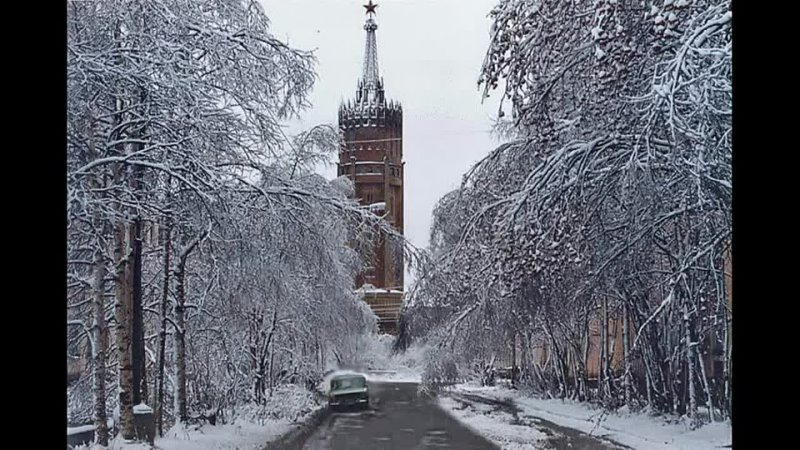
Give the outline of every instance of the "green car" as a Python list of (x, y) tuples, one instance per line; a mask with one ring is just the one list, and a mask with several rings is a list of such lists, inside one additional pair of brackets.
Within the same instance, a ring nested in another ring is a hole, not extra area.
[(369, 396), (366, 378), (362, 375), (356, 374), (343, 374), (333, 377), (330, 382), (329, 401), (329, 406), (334, 409), (339, 409), (349, 407), (367, 409), (369, 405)]

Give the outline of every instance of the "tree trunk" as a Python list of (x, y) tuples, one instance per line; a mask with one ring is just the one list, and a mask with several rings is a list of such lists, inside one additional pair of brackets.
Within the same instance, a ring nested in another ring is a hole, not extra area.
[(176, 347), (176, 371), (177, 387), (176, 398), (178, 410), (178, 419), (184, 423), (188, 420), (186, 389), (186, 344), (185, 299), (185, 258), (183, 254), (176, 271), (177, 293), (177, 299), (175, 310), (176, 328), (177, 326), (175, 343)]
[(580, 341), (575, 345), (570, 346), (569, 358), (570, 362), (570, 374), (573, 387), (573, 391), (571, 397), (573, 399), (577, 399), (581, 397), (582, 393), (581, 370), (579, 365), (581, 349), (580, 348)]
[(711, 390), (709, 386), (707, 374), (706, 373), (705, 364), (700, 353), (701, 352), (697, 352), (698, 356), (698, 363), (701, 370), (701, 378), (705, 392), (707, 401), (707, 405), (709, 412), (709, 418), (711, 422), (715, 422), (714, 404)]
[(142, 387), (145, 364), (144, 355), (144, 333), (142, 303), (142, 245), (141, 232), (142, 226), (140, 218), (136, 218), (130, 227), (130, 232), (132, 244), (132, 316), (131, 320), (132, 346), (131, 350), (132, 366), (132, 404), (139, 404), (143, 402)]
[(607, 298), (603, 295), (602, 306), (602, 317), (601, 340), (601, 362), (600, 366), (601, 394), (601, 398), (607, 400), (610, 394), (608, 371), (609, 362), (608, 359), (608, 321)]
[[(724, 361), (723, 367), (724, 377), (725, 404), (729, 418), (731, 414), (731, 399), (732, 395), (731, 386), (732, 371), (731, 373), (732, 328), (732, 248), (728, 247), (724, 260), (727, 264), (723, 264), (724, 269), (723, 272), (725, 299), (727, 306), (724, 310), (725, 312), (722, 316), (725, 322), (725, 328), (724, 332), (725, 336)], [(730, 272), (730, 276), (726, 275)]]
[[(145, 372), (146, 368), (142, 296), (142, 215), (138, 212), (132, 226), (131, 238), (133, 247), (132, 288), (132, 328), (133, 400), (134, 404), (144, 403), (146, 396), (142, 394), (147, 392)], [(130, 168), (131, 177), (129, 183), (134, 194), (138, 197), (142, 190), (142, 166), (134, 166)], [(140, 104), (147, 104), (147, 94), (146, 87), (140, 85), (138, 90)], [(140, 139), (146, 132), (144, 128), (131, 130), (133, 137)], [(135, 143), (131, 145), (133, 154), (139, 151), (145, 146), (141, 143)]]
[[(727, 412), (729, 418), (732, 414), (732, 392), (731, 385), (732, 381), (731, 360), (731, 356), (732, 344), (729, 344), (728, 350), (726, 351), (725, 372), (725, 382), (726, 404)], [(730, 336), (727, 336), (728, 340), (730, 340)]]
[(147, 355), (144, 351), (144, 345), (143, 347), (143, 357), (142, 370), (141, 389), (140, 393), (141, 401), (146, 403), (148, 401), (149, 393), (149, 389), (147, 373)]
[[(93, 351), (93, 385), (95, 432), (95, 443), (107, 447), (109, 440), (109, 433), (107, 421), (106, 400), (106, 386), (107, 340), (108, 334), (105, 307), (105, 278), (107, 270), (104, 256), (102, 243), (97, 241), (94, 256), (93, 304), (94, 308), (93, 338), (94, 342)], [(94, 122), (90, 121), (88, 125), (88, 136), (90, 157), (95, 158), (99, 157), (94, 144)], [(94, 225), (101, 233), (105, 237), (107, 230), (106, 222), (100, 218), (99, 212), (95, 212), (93, 219)], [(92, 185), (99, 190), (104, 187), (105, 183), (104, 175)]]
[(130, 325), (130, 307), (131, 297), (130, 293), (129, 244), (126, 234), (127, 226), (123, 223), (118, 223), (115, 227), (115, 247), (114, 252), (116, 268), (115, 273), (115, 295), (116, 341), (118, 357), (119, 385), (119, 406), (122, 438), (132, 440), (135, 436), (135, 431), (132, 404), (132, 381)]
[(94, 315), (93, 332), (94, 344), (93, 363), (94, 369), (93, 373), (94, 415), (96, 429), (95, 434), (95, 443), (107, 447), (109, 439), (109, 432), (107, 424), (106, 403), (106, 388), (105, 384), (106, 370), (106, 342), (107, 330), (105, 314), (105, 283), (104, 279), (106, 271), (105, 263), (101, 249), (96, 249), (94, 257), (94, 284), (93, 288), (94, 304)]
[(511, 380), (511, 384), (513, 388), (517, 387), (516, 379), (517, 367), (516, 341), (516, 335), (517, 337), (515, 330), (512, 333), (511, 346), (512, 344), (512, 363)]
[(159, 435), (163, 437), (164, 384), (165, 358), (167, 327), (167, 309), (170, 280), (170, 271), (171, 227), (168, 222), (165, 232), (164, 253), (164, 258), (163, 262), (164, 266), (162, 298), (160, 316), (160, 328), (159, 335), (157, 393), (156, 410), (156, 422)]
[(525, 384), (524, 380), (528, 373), (529, 369), (529, 352), (526, 333), (522, 330), (520, 333), (520, 356), (519, 354), (520, 362), (519, 379), (519, 383)]
[(555, 355), (559, 378), (560, 378), (559, 387), (559, 397), (563, 400), (567, 395), (568, 385), (566, 377), (565, 368), (564, 356), (561, 351), (557, 344), (553, 340), (553, 347)]
[(318, 371), (321, 372), (325, 369), (325, 350), (323, 344), (319, 340), (319, 334), (315, 334), (315, 348), (317, 359)]
[(267, 339), (266, 345), (266, 349), (269, 355), (269, 360), (267, 372), (268, 380), (269, 394), (270, 399), (273, 393), (273, 375), (274, 353), (274, 349), (273, 338), (276, 330), (278, 313), (277, 310), (277, 304), (273, 312), (271, 328), (270, 332)]
[[(655, 403), (662, 400), (660, 396), (654, 396), (658, 391), (659, 382), (656, 378), (656, 369), (660, 368), (660, 361), (658, 357), (658, 339), (653, 328), (647, 328), (640, 337), (641, 359), (644, 371), (647, 404), (650, 409), (654, 411), (662, 411), (661, 403), (657, 404)], [(632, 297), (632, 307), (628, 312), (633, 315), (632, 329), (635, 330), (646, 320), (640, 308), (639, 302), (646, 305), (646, 299), (643, 297)]]
[(631, 364), (629, 350), (629, 323), (627, 303), (623, 303), (623, 315), (622, 319), (623, 321), (622, 326), (623, 360), (625, 365), (624, 374), (624, 400), (626, 405), (630, 408), (631, 396), (631, 377), (630, 370)]
[(590, 396), (588, 386), (588, 371), (587, 367), (589, 360), (589, 352), (591, 343), (590, 338), (591, 332), (589, 324), (589, 315), (587, 314), (584, 321), (584, 342), (583, 357), (582, 364), (583, 362), (582, 381), (582, 387), (584, 400), (588, 400)]
[(725, 406), (726, 406), (728, 417), (731, 413), (731, 369), (731, 340), (730, 331), (728, 324), (730, 319), (726, 313), (725, 318), (726, 325), (725, 328), (725, 338), (724, 361), (723, 367), (724, 375)]
[(697, 402), (695, 384), (695, 370), (694, 365), (695, 359), (695, 344), (692, 339), (690, 315), (688, 305), (688, 299), (685, 299), (683, 315), (684, 323), (684, 337), (686, 341), (687, 382), (688, 386), (689, 403), (687, 413), (690, 420), (694, 423), (697, 418)]
[[(652, 353), (649, 349), (650, 342), (643, 342), (642, 349), (642, 356), (645, 373), (646, 391), (647, 389), (647, 404), (651, 411), (657, 410), (657, 406), (654, 403), (653, 395), (656, 385), (653, 374), (653, 368)], [(646, 341), (650, 338), (645, 333), (644, 338)]]
[(550, 343), (553, 349), (553, 355), (555, 356), (556, 372), (557, 377), (559, 380), (559, 397), (563, 400), (566, 396), (567, 385), (566, 376), (564, 372), (564, 363), (562, 359), (562, 355), (551, 328), (550, 328), (545, 319), (545, 330), (549, 336)]
[(175, 309), (176, 331), (175, 348), (176, 370), (176, 400), (177, 412), (179, 420), (184, 423), (188, 420), (186, 376), (186, 339), (188, 334), (186, 326), (186, 305), (186, 267), (188, 259), (191, 253), (197, 246), (211, 231), (211, 223), (205, 233), (191, 241), (177, 256), (177, 266), (175, 271), (177, 296)]
[(249, 313), (248, 332), (248, 346), (251, 364), (251, 369), (254, 373), (253, 386), (253, 394), (256, 404), (262, 404), (264, 396), (266, 383), (265, 378), (265, 370), (266, 346), (263, 341), (265, 330), (263, 330), (264, 322), (264, 317), (262, 312), (255, 309)]

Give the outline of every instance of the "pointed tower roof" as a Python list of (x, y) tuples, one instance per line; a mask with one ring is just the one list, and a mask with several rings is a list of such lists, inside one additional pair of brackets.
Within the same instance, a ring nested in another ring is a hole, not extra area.
[(363, 70), (361, 78), (359, 82), (357, 98), (359, 103), (363, 102), (371, 104), (380, 103), (383, 99), (383, 88), (379, 73), (379, 68), (377, 52), (376, 30), (378, 26), (374, 19), (378, 5), (369, 0), (368, 4), (363, 5), (366, 11), (367, 18), (364, 27), (366, 31), (366, 38), (363, 65)]
[(377, 54), (376, 31), (378, 26), (374, 19), (376, 13), (375, 9), (378, 5), (369, 0), (368, 4), (364, 5), (368, 17), (363, 28), (367, 31), (364, 56), (362, 80), (365, 86), (370, 89), (375, 89), (379, 81), (379, 70)]
[(377, 4), (373, 3), (373, 0), (369, 0), (367, 4), (363, 5), (367, 17), (363, 28), (366, 32), (366, 36), (362, 74), (357, 83), (357, 87), (354, 100), (340, 106), (340, 114), (344, 123), (351, 119), (362, 121), (370, 125), (375, 125), (379, 122), (384, 123), (390, 122), (395, 123), (402, 123), (402, 114), (399, 103), (395, 102), (390, 106), (385, 96), (384, 83), (380, 76), (377, 52), (376, 30), (378, 26), (375, 20)]

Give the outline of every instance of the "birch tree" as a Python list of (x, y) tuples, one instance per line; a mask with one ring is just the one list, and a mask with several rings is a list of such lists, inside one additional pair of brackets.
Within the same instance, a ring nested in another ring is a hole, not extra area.
[[(267, 346), (266, 386), (273, 386), (286, 366), (300, 367), (309, 379), (325, 361), (324, 343), (352, 339), (355, 332), (329, 336), (317, 330), (362, 330), (363, 310), (349, 292), (352, 273), (360, 262), (345, 245), (350, 238), (379, 230), (400, 240), (389, 225), (326, 182), (308, 173), (308, 167), (338, 148), (338, 135), (329, 127), (318, 127), (291, 140), (284, 135), (280, 123), (303, 109), (314, 79), (312, 54), (289, 47), (269, 33), (269, 20), (258, 2), (214, 0), (195, 2), (151, 0), (147, 1), (68, 1), (67, 75), (68, 83), (67, 121), (69, 281), (70, 326), (78, 340), (88, 340), (92, 344), (95, 384), (95, 422), (104, 424), (105, 409), (120, 408), (123, 438), (133, 438), (130, 318), (139, 308), (132, 309), (131, 293), (142, 291), (143, 327), (159, 333), (144, 338), (144, 357), (176, 372), (159, 370), (157, 390), (159, 418), (169, 409), (167, 396), (178, 400), (177, 417), (189, 421), (199, 396), (192, 397), (190, 368), (218, 354), (234, 353), (213, 377), (215, 384), (254, 375), (239, 365), (244, 354), (235, 346), (243, 328), (236, 328), (207, 351), (192, 342), (219, 333), (226, 320), (241, 311), (231, 311), (222, 287), (232, 287), (244, 309), (265, 308), (274, 320), (262, 326), (275, 331)], [(144, 223), (162, 225), (164, 248), (143, 256), (142, 277), (132, 277), (131, 247)], [(115, 351), (107, 361), (101, 344), (96, 342), (113, 314)], [(222, 263), (270, 269), (263, 274), (226, 272)], [(104, 406), (105, 386), (117, 385), (118, 396)], [(103, 366), (117, 364), (111, 383), (103, 384)], [(257, 278), (261, 292), (248, 289), (249, 275)], [(102, 300), (114, 292), (113, 313)], [(163, 281), (161, 290), (150, 286), (157, 273)], [(161, 335), (158, 356), (151, 355), (157, 335)], [(300, 361), (289, 358), (298, 348), (304, 356)], [(310, 318), (303, 315), (308, 307), (319, 309)], [(167, 337), (174, 339), (174, 350), (167, 352)], [(211, 280), (195, 280), (200, 274), (212, 274)], [(97, 435), (101, 444), (106, 440), (103, 430)], [(266, 331), (259, 323), (256, 334)]]

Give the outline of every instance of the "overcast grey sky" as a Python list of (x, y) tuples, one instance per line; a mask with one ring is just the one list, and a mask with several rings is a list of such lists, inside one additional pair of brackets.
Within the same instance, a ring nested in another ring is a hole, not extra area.
[[(498, 144), (489, 132), (497, 107), (497, 94), (483, 102), (477, 87), (478, 75), (489, 40), (490, 19), (486, 16), (498, 0), (377, 0), (377, 37), (379, 69), (384, 80), (387, 97), (401, 102), (404, 110), (405, 210), (405, 234), (418, 248), (427, 246), (432, 211), (437, 199), (458, 186), (465, 171)], [(317, 72), (319, 78), (310, 99), (314, 106), (300, 120), (289, 124), (289, 131), (293, 132), (321, 123), (336, 124), (338, 107), (341, 101), (354, 97), (357, 80), (361, 74), (365, 41), (363, 0), (261, 0), (271, 21), (274, 35), (301, 49), (314, 50), (318, 59)], [(336, 171), (333, 165), (321, 171), (327, 178), (335, 178)]]

